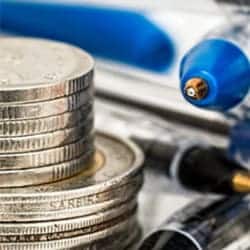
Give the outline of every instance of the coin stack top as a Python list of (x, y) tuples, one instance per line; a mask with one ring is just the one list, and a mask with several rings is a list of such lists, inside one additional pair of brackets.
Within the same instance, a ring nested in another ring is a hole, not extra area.
[(85, 52), (75, 47), (61, 43), (39, 39), (5, 37), (0, 39), (0, 168), (0, 187), (25, 186), (58, 181), (72, 176), (82, 171), (93, 158), (94, 153), (93, 128), (93, 101), (94, 97), (93, 80), (94, 63), (92, 57)]
[(139, 148), (131, 141), (108, 134), (99, 132), (95, 134), (93, 130), (93, 101), (94, 97), (93, 84), (93, 76), (94, 64), (92, 58), (86, 53), (74, 47), (60, 43), (43, 40), (19, 38), (1, 38), (0, 43), (0, 224), (0, 249), (7, 250), (34, 250), (49, 249), (54, 250), (77, 249), (81, 250), (98, 249), (106, 250), (129, 249), (138, 243), (141, 231), (137, 219), (137, 197), (143, 181), (142, 165), (143, 161), (143, 155)]
[[(48, 100), (72, 94), (77, 92), (92, 84), (92, 76), (91, 72), (93, 72), (94, 62), (91, 56), (85, 52), (75, 47), (61, 43), (39, 39), (21, 38), (0, 38), (0, 90), (2, 93), (0, 96), (0, 102), (19, 102), (23, 103), (32, 101), (36, 102), (44, 100)], [(84, 75), (85, 77), (81, 79)]]

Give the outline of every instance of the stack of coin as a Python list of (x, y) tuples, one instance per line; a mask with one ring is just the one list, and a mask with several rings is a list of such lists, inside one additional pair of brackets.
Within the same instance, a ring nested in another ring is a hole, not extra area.
[(137, 197), (143, 181), (142, 167), (143, 163), (143, 155), (139, 148), (130, 141), (104, 133), (96, 133), (94, 141), (93, 122), (93, 61), (90, 56), (78, 49), (67, 45), (43, 40), (12, 38), (2, 38), (0, 42), (0, 191), (0, 249), (13, 250), (24, 250), (49, 249), (53, 250), (72, 249), (86, 249), (119, 250), (133, 249), (140, 239), (140, 229), (137, 219)]
[(118, 250), (116, 249), (126, 249), (135, 242), (138, 242), (140, 232), (136, 217), (137, 205), (137, 196), (142, 184), (142, 167), (143, 157), (141, 152), (133, 143), (107, 134), (97, 133), (95, 144), (96, 146), (95, 161), (79, 175), (59, 182), (31, 187), (1, 189), (0, 198), (0, 249), (102, 249)]
[(0, 187), (26, 186), (58, 181), (75, 175), (83, 169), (93, 157), (94, 152), (93, 133), (93, 60), (88, 54), (74, 47), (59, 43), (43, 40), (12, 38), (0, 38), (0, 45), (0, 163)]

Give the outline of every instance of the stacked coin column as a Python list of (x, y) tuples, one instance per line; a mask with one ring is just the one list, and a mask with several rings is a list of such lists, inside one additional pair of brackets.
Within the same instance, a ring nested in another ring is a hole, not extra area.
[(123, 250), (132, 249), (139, 241), (141, 231), (137, 219), (137, 199), (143, 180), (143, 155), (139, 148), (130, 141), (105, 133), (98, 132), (94, 135), (93, 126), (93, 72), (94, 64), (92, 58), (86, 53), (72, 46), (45, 40), (14, 38), (0, 38), (0, 203), (0, 250), (59, 250), (72, 249), (87, 250), (91, 249), (112, 250)]
[(0, 45), (0, 74), (1, 78), (0, 95), (0, 187), (12, 187), (34, 185), (62, 180), (77, 174), (84, 168), (93, 157), (94, 152), (93, 129), (93, 60), (89, 55), (76, 48), (62, 44), (40, 40), (12, 38), (2, 38)]

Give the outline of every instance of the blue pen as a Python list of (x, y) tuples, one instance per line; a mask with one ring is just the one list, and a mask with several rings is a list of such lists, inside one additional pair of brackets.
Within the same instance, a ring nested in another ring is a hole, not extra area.
[(250, 86), (250, 67), (249, 56), (250, 54), (249, 41), (250, 36), (247, 18), (245, 21), (233, 24), (233, 25), (227, 28), (223, 27), (206, 39), (201, 42), (189, 51), (182, 60), (180, 72), (181, 84), (181, 90), (186, 100), (195, 106), (207, 109), (211, 109), (224, 112), (237, 107), (237, 113), (249, 109), (250, 104), (246, 102)]
[(155, 24), (145, 16), (137, 12), (86, 5), (82, 5), (61, 3), (51, 3), (43, 1), (34, 2), (30, 1), (14, 0), (1, 0), (1, 28), (5, 31), (15, 32), (22, 35), (46, 38), (58, 40), (70, 43), (80, 47), (97, 56), (110, 59), (137, 66), (154, 71), (166, 71), (170, 66), (174, 57), (174, 48), (172, 39)]

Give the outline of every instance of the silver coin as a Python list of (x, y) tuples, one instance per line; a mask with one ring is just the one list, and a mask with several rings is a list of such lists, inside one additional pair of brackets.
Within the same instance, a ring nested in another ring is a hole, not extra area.
[[(120, 250), (124, 250), (128, 248), (126, 247), (131, 245), (131, 242), (135, 242), (135, 239), (139, 241), (140, 229), (138, 225), (134, 225), (131, 229), (127, 229), (125, 232), (121, 232), (97, 241), (90, 243), (92, 244), (87, 244), (71, 247), (66, 247), (62, 249), (64, 250), (68, 249), (69, 250), (100, 250), (98, 249), (105, 250), (115, 250), (119, 249)], [(57, 250), (61, 250), (60, 248), (58, 249), (54, 249)]]
[(42, 118), (38, 118), (29, 120), (25, 120), (1, 121), (0, 119), (0, 136), (20, 136), (33, 135), (52, 132), (75, 126), (80, 123), (84, 121), (84, 120), (93, 119), (93, 106), (91, 102), (90, 104), (82, 106), (78, 109), (71, 112), (67, 112), (59, 115)]
[[(28, 136), (12, 137), (0, 137), (0, 159), (2, 154), (11, 153), (16, 153), (29, 152), (47, 149), (64, 146), (72, 143), (82, 138), (87, 137), (93, 130), (94, 125), (93, 120), (88, 120), (80, 124), (76, 127), (74, 127), (49, 133), (50, 134), (46, 133)], [(0, 184), (1, 186), (1, 181)]]
[(0, 236), (14, 236), (31, 235), (29, 236), (52, 234), (63, 232), (64, 233), (86, 228), (105, 223), (125, 215), (133, 213), (136, 211), (137, 203), (136, 199), (133, 199), (104, 211), (86, 216), (63, 220), (57, 220), (42, 222), (37, 222), (29, 223), (31, 222), (17, 223), (6, 223), (0, 222)]
[(104, 232), (100, 233), (96, 239), (92, 237), (88, 240), (85, 236), (81, 237), (71, 238), (61, 240), (42, 242), (31, 242), (9, 243), (1, 243), (0, 248), (2, 250), (39, 250), (43, 249), (50, 250), (67, 250), (65, 249), (74, 250), (85, 250), (89, 249), (93, 250), (102, 249), (102, 250), (107, 249), (117, 250), (118, 249), (124, 249), (133, 242), (133, 239), (137, 238), (138, 240), (138, 235), (140, 235), (140, 229), (136, 220), (134, 218), (134, 222), (130, 222), (122, 228), (117, 228), (120, 230), (113, 231), (114, 228), (110, 228), (112, 231), (108, 235)]
[[(23, 206), (27, 203), (34, 202), (32, 203), (41, 202), (52, 202), (59, 201), (63, 199), (72, 199), (80, 197), (92, 195), (98, 193), (104, 192), (129, 181), (130, 179), (141, 171), (144, 158), (142, 152), (134, 143), (127, 139), (123, 139), (116, 136), (111, 135), (99, 132), (96, 137), (96, 147), (100, 155), (97, 163), (92, 168), (73, 178), (68, 179), (64, 181), (39, 186), (31, 187), (7, 189), (0, 189), (0, 205), (2, 205), (6, 202), (14, 202), (14, 204), (19, 204)], [(34, 161), (31, 166), (39, 165), (40, 162)], [(13, 162), (15, 162), (11, 156), (8, 160)], [(84, 152), (76, 149), (73, 151), (81, 151), (80, 153)], [(29, 155), (36, 154), (37, 153), (32, 153)], [(39, 151), (40, 156), (42, 151)], [(45, 152), (48, 154), (49, 150)], [(21, 165), (26, 166), (28, 165), (22, 164)]]
[(46, 40), (39, 39), (19, 38), (5, 38), (0, 38), (0, 102), (22, 102), (41, 101), (48, 100), (72, 94), (82, 90), (92, 84), (93, 80), (93, 73), (94, 63), (91, 56), (78, 48), (62, 43)]
[[(31, 152), (24, 153), (20, 153), (0, 154), (0, 171), (6, 170), (23, 169), (44, 167), (47, 166), (61, 163), (72, 160), (82, 155), (83, 153), (93, 149), (94, 147), (94, 137), (92, 132), (86, 137), (82, 138), (74, 143), (70, 144), (60, 147)], [(0, 191), (2, 194), (2, 189)]]
[(14, 120), (31, 119), (35, 119), (62, 114), (66, 112), (70, 112), (90, 103), (93, 102), (93, 97), (94, 92), (92, 86), (84, 91), (73, 94), (73, 95), (48, 101), (38, 102), (23, 104), (12, 104), (8, 105), (4, 104), (0, 106), (0, 120)]
[(68, 247), (73, 247), (82, 244), (90, 244), (95, 241), (100, 240), (115, 234), (124, 232), (126, 230), (131, 229), (132, 225), (136, 225), (137, 219), (136, 212), (131, 214), (126, 214), (104, 223), (66, 232), (53, 233), (49, 234), (35, 235), (26, 235), (4, 236), (0, 236), (0, 246), (10, 243), (19, 244), (26, 243), (30, 243), (34, 242), (34, 244), (45, 243), (47, 245), (45, 249), (50, 248), (51, 244), (57, 248), (63, 247), (67, 244)]
[(129, 182), (122, 185), (114, 187), (114, 188), (101, 193), (97, 193), (92, 195), (79, 197), (77, 198), (57, 200), (49, 202), (32, 203), (16, 204), (12, 202), (3, 204), (0, 204), (0, 221), (5, 222), (14, 222), (12, 221), (21, 222), (29, 221), (38, 222), (58, 219), (63, 219), (72, 218), (72, 216), (77, 217), (86, 216), (91, 214), (103, 212), (128, 201), (137, 197), (137, 195), (142, 185), (142, 175), (140, 175)]
[[(140, 239), (141, 231), (140, 227), (138, 225), (134, 225), (131, 229), (127, 230), (127, 232), (116, 234), (99, 241), (93, 242), (95, 243), (83, 245), (67, 249), (74, 250), (99, 250), (97, 249), (106, 250), (118, 250), (116, 249), (123, 250), (127, 249), (129, 250), (133, 250), (129, 248), (134, 246)], [(137, 248), (132, 248), (135, 249)]]
[(44, 167), (26, 169), (16, 170), (6, 170), (0, 171), (0, 188), (4, 188), (9, 187), (11, 188), (16, 187), (22, 187), (36, 185), (44, 184), (59, 181), (74, 176), (82, 171), (89, 166), (94, 156), (94, 150), (89, 150), (91, 151), (86, 152), (80, 157), (70, 161), (55, 165)]
[[(128, 248), (126, 247), (131, 245), (131, 242), (134, 242), (133, 239), (139, 240), (138, 239), (139, 230), (137, 224), (130, 229), (132, 230), (128, 229), (124, 232), (121, 232), (117, 234), (115, 234), (100, 240), (98, 240), (89, 244), (82, 244), (75, 246), (71, 247), (72, 243), (68, 246), (66, 241), (63, 247), (55, 248), (57, 247), (52, 244), (50, 244), (50, 248), (48, 248), (49, 243), (44, 243), (40, 242), (36, 244), (37, 243), (20, 243), (12, 244), (14, 243), (5, 244), (1, 244), (0, 249), (9, 250), (39, 250), (43, 249), (43, 250), (47, 249), (60, 250), (100, 250), (98, 249), (105, 250), (124, 250)], [(1, 248), (1, 246), (3, 247), (5, 248)], [(127, 232), (129, 231), (130, 233)]]

